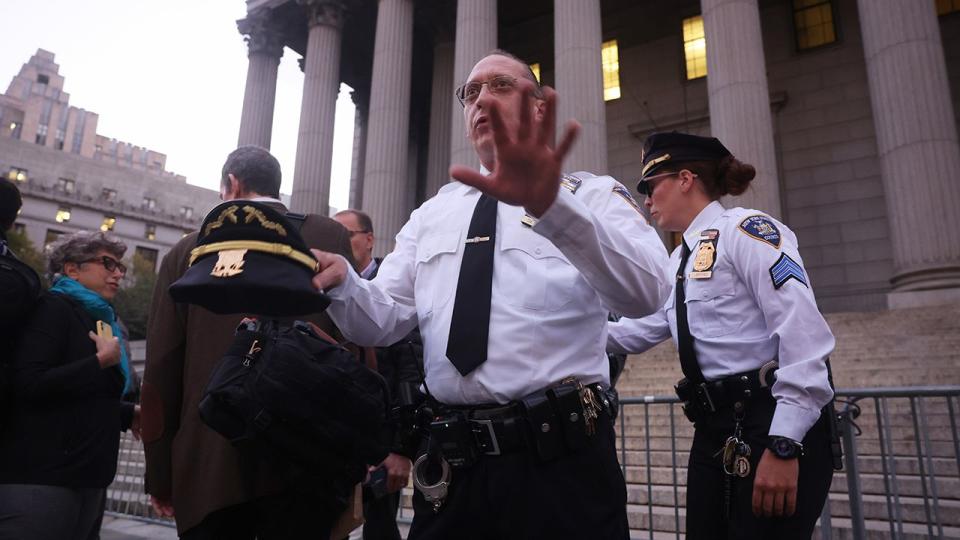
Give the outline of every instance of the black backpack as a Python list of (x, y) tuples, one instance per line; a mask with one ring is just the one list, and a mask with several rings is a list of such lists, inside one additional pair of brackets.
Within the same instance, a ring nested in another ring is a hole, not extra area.
[(213, 372), (199, 406), (201, 418), (210, 427), (241, 448), (252, 448), (261, 455), (310, 476), (322, 475), (342, 488), (352, 486), (364, 478), (367, 464), (379, 463), (386, 456), (379, 435), (387, 416), (389, 399), (387, 385), (380, 375), (363, 364), (346, 348), (320, 336), (321, 330), (300, 320), (291, 325), (269, 320), (241, 324), (231, 347)]

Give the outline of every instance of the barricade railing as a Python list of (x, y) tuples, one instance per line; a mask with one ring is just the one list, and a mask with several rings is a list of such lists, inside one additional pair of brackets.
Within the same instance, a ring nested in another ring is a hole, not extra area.
[[(835, 536), (860, 540), (871, 535), (890, 538), (960, 538), (960, 435), (958, 431), (957, 412), (960, 405), (960, 386), (930, 386), (836, 390), (836, 407), (844, 455), (844, 470), (836, 472), (829, 500), (822, 513), (815, 538), (829, 540)], [(671, 533), (682, 539), (685, 519), (683, 490), (686, 465), (692, 431), (675, 396), (621, 397), (621, 413), (618, 419), (618, 446), (622, 468), (629, 484), (640, 484), (645, 501), (630, 501), (636, 515), (631, 521), (644, 525), (632, 530), (633, 538), (663, 538)], [(655, 496), (655, 488), (670, 490), (672, 497)], [(665, 463), (662, 453), (669, 451), (670, 459)], [(654, 459), (654, 452), (661, 453), (661, 459)]]
[[(893, 538), (960, 538), (960, 437), (957, 414), (960, 409), (960, 386), (837, 389), (836, 406), (844, 455), (844, 470), (836, 472), (829, 501), (822, 513), (815, 539), (831, 540), (834, 536), (862, 540), (870, 535)], [(692, 431), (674, 396), (621, 397), (620, 414), (617, 421), (619, 458), (631, 492), (630, 506), (633, 538), (683, 537), (684, 521), (686, 461)], [(156, 515), (143, 488), (144, 463), (141, 443), (127, 434), (122, 435), (117, 475), (108, 490), (107, 513), (173, 526), (173, 521)], [(401, 506), (400, 520), (409, 524), (411, 511)]]

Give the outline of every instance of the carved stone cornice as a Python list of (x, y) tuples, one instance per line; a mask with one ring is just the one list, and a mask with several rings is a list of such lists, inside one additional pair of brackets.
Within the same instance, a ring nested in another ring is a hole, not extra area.
[(313, 27), (319, 25), (330, 26), (338, 29), (342, 29), (346, 10), (346, 6), (344, 0), (297, 0), (298, 3), (306, 8), (308, 27)]
[(264, 54), (278, 58), (282, 57), (285, 41), (285, 36), (280, 26), (272, 20), (269, 14), (255, 14), (237, 21), (238, 30), (243, 35), (248, 47), (248, 54)]

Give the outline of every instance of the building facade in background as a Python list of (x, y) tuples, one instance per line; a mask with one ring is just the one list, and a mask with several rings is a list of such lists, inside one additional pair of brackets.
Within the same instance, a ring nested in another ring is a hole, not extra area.
[(351, 204), (369, 213), (378, 225), (378, 255), (391, 250), (394, 236), (414, 208), (447, 182), (450, 163), (477, 164), (465, 136), (461, 108), (452, 94), (479, 58), (499, 46), (529, 61), (543, 82), (559, 90), (559, 119), (576, 118), (584, 127), (566, 168), (611, 174), (632, 189), (640, 172), (640, 154), (645, 138), (654, 131), (674, 130), (718, 136), (739, 158), (758, 167), (758, 178), (750, 192), (725, 204), (760, 208), (783, 220), (795, 231), (821, 306), (826, 311), (872, 310), (960, 301), (960, 154), (956, 133), (960, 86), (960, 2), (950, 0), (482, 0), (247, 0), (247, 17), (237, 23), (249, 46), (249, 63), (239, 142), (269, 146), (278, 62), (286, 47), (303, 56), (304, 85), (292, 202), (296, 211), (327, 213), (335, 102), (340, 81), (352, 86), (357, 107)]
[(35, 246), (42, 249), (63, 234), (83, 230), (107, 230), (128, 244), (128, 257), (138, 256), (157, 267), (162, 257), (184, 234), (197, 228), (207, 212), (219, 202), (219, 192), (186, 184), (184, 177), (165, 170), (166, 155), (97, 134), (98, 115), (70, 105), (53, 53), (40, 49), (21, 69), (0, 98), (0, 174), (17, 182), (25, 202), (14, 227), (24, 232)]

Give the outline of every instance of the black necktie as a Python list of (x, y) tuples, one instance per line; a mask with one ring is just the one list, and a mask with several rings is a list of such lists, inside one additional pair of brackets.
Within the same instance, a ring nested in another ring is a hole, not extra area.
[(686, 266), (691, 252), (684, 239), (682, 239), (682, 254), (680, 264), (676, 275), (675, 302), (678, 349), (682, 371), (685, 377), (690, 381), (696, 384), (703, 382), (704, 378), (699, 366), (694, 348), (693, 339), (690, 332), (685, 301), (685, 285), (686, 279), (684, 275)]
[(446, 355), (463, 377), (487, 360), (496, 221), (497, 211), (497, 200), (484, 194), (478, 199), (469, 227), (459, 275)]

